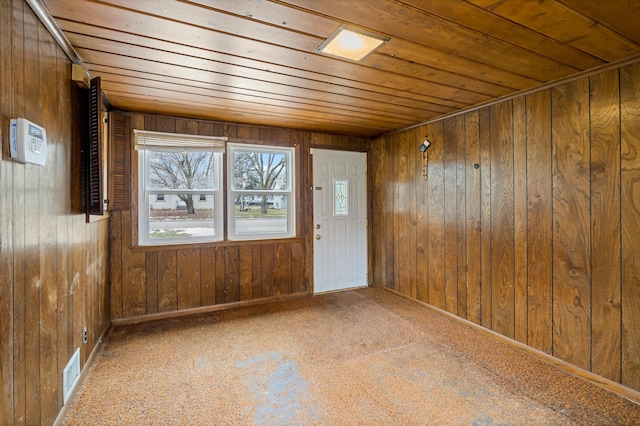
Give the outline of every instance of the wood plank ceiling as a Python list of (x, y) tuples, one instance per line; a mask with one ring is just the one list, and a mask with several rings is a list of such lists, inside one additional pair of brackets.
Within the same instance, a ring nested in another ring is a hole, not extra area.
[[(602, 66), (640, 55), (640, 2), (632, 0), (310, 0), (102, 0), (42, 0), (93, 75), (102, 77), (102, 87), (109, 101), (117, 109), (190, 116), (230, 122), (280, 126), (371, 137), (407, 127), (447, 114)], [(359, 63), (335, 59), (315, 53), (319, 45), (342, 23), (390, 37), (391, 41)]]

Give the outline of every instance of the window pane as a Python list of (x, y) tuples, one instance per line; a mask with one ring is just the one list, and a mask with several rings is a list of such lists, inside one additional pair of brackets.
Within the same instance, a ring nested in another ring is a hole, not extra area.
[(288, 222), (287, 218), (288, 210), (288, 197), (284, 195), (270, 195), (266, 196), (258, 195), (244, 195), (235, 197), (235, 235), (283, 233), (288, 233)]
[(171, 189), (215, 189), (215, 181), (214, 176), (217, 171), (213, 169), (217, 166), (214, 158), (215, 154), (211, 152), (168, 152), (148, 151), (148, 160), (149, 174), (147, 182), (147, 187), (152, 190)]
[(149, 238), (153, 240), (212, 236), (216, 235), (214, 227), (214, 208), (213, 197), (209, 197), (207, 202), (194, 203), (199, 196), (190, 194), (180, 195), (165, 195), (165, 202), (159, 203), (154, 203), (155, 195), (149, 195)]
[(235, 150), (233, 153), (233, 190), (288, 190), (289, 184), (287, 181), (287, 169), (288, 155), (285, 153), (276, 153), (265, 151), (253, 151)]

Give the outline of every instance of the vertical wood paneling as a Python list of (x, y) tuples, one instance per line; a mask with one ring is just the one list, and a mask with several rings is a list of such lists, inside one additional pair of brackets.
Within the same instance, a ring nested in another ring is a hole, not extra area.
[[(56, 202), (49, 194), (56, 193), (57, 171), (57, 148), (53, 145), (47, 159), (51, 166), (41, 169), (39, 173), (38, 198), (42, 200), (39, 206), (40, 260), (39, 278), (40, 282), (40, 339), (39, 343), (40, 349), (39, 357), (40, 371), (40, 424), (46, 424), (56, 417), (58, 410), (57, 400), (58, 384), (58, 376), (50, 373), (57, 371), (57, 300), (58, 294), (56, 282), (57, 274), (57, 235)], [(58, 134), (57, 109), (58, 98), (57, 73), (50, 71), (56, 69), (56, 45), (42, 26), (38, 32), (40, 67), (40, 89), (41, 122), (53, 123), (50, 128), (53, 136)], [(94, 273), (98, 279), (98, 270), (94, 267)], [(91, 324), (95, 324), (98, 318), (94, 318)], [(90, 249), (97, 250), (97, 244)], [(95, 296), (92, 300), (98, 300)], [(97, 255), (93, 258), (97, 260)]]
[(387, 281), (387, 271), (386, 246), (385, 239), (386, 231), (385, 227), (386, 221), (386, 203), (387, 171), (385, 166), (387, 153), (384, 139), (379, 139), (372, 144), (372, 152), (369, 158), (369, 162), (372, 166), (370, 169), (369, 189), (378, 188), (370, 199), (374, 209), (377, 213), (370, 218), (371, 222), (370, 233), (370, 263), (377, 266), (373, 268), (373, 283), (385, 286)]
[[(123, 314), (126, 316), (136, 316), (145, 314), (147, 308), (145, 282), (145, 252), (131, 251), (122, 257), (122, 265), (125, 272), (123, 275)], [(131, 247), (133, 243), (130, 230), (133, 225), (132, 220), (132, 216), (130, 211), (123, 211), (122, 224), (123, 230), (122, 234), (123, 242), (123, 247)]]
[(200, 266), (200, 249), (181, 249), (177, 251), (177, 295), (178, 309), (186, 309), (199, 307), (201, 303), (200, 286), (201, 273)]
[(240, 300), (240, 290), (239, 267), (239, 257), (238, 246), (234, 247), (225, 247), (224, 253), (225, 275), (225, 300), (227, 303), (232, 302), (236, 302)]
[(211, 248), (203, 248), (200, 253), (201, 261), (200, 290), (202, 306), (209, 306), (215, 304), (215, 291), (216, 287), (215, 280), (216, 277), (215, 272), (215, 249)]
[(394, 270), (394, 281), (396, 284), (395, 289), (401, 293), (407, 295), (411, 295), (411, 251), (410, 212), (409, 176), (408, 163), (409, 159), (408, 146), (408, 132), (404, 132), (393, 136), (394, 154), (394, 168), (395, 172), (394, 179), (394, 216), (393, 214), (394, 256), (395, 263)]
[(443, 122), (438, 122), (427, 125), (427, 132), (432, 143), (428, 151), (428, 188), (430, 197), (428, 203), (429, 227), (428, 231), (429, 235), (429, 286), (429, 303), (441, 309), (445, 309), (445, 293), (444, 288), (445, 280), (444, 225), (444, 182)]
[[(96, 305), (88, 304), (85, 302), (88, 300), (92, 300), (96, 291), (96, 287), (98, 283), (94, 273), (93, 265), (89, 264), (85, 269), (84, 282), (82, 296), (82, 305), (84, 306), (83, 315), (83, 324), (79, 327), (78, 332), (81, 337), (84, 333), (84, 325), (87, 323), (91, 323), (95, 320), (94, 315)], [(87, 243), (89, 241), (98, 241), (98, 231), (96, 227), (92, 227), (90, 228), (86, 228), (84, 236), (83, 243), (90, 257), (97, 260), (97, 255), (93, 251), (93, 247), (89, 247)], [(90, 353), (90, 347), (85, 347), (82, 336), (80, 340), (85, 348), (83, 362), (86, 362)], [(87, 342), (92, 341), (94, 337), (91, 332), (87, 328)]]
[[(3, 127), (14, 117), (24, 117), (46, 127), (49, 147), (46, 165), (42, 166), (9, 161), (7, 133), (3, 133), (2, 156), (0, 163), (0, 287), (0, 376), (2, 399), (0, 406), (0, 424), (52, 424), (62, 407), (62, 370), (75, 348), (81, 348), (81, 366), (85, 363), (88, 355), (109, 322), (109, 296), (106, 291), (109, 274), (105, 260), (109, 255), (108, 220), (87, 224), (84, 216), (71, 213), (72, 159), (72, 125), (74, 118), (71, 102), (70, 62), (25, 2), (0, 0), (0, 114)], [(81, 331), (86, 326), (89, 338), (87, 344), (83, 346)]]
[[(123, 312), (126, 312), (128, 308), (124, 296), (124, 291), (130, 283), (132, 268), (136, 266), (140, 258), (144, 253), (137, 252), (133, 253), (130, 249), (136, 242), (138, 234), (138, 206), (139, 200), (136, 193), (130, 190), (128, 199), (121, 204), (128, 204), (128, 210), (123, 210), (122, 215), (122, 263), (123, 271), (122, 275), (123, 295)], [(124, 120), (124, 127), (123, 132), (128, 133), (128, 137), (125, 137), (125, 142), (117, 145), (125, 150), (127, 148), (132, 151), (123, 157), (128, 158), (129, 171), (128, 176), (130, 180), (129, 184), (132, 188), (138, 185), (138, 170), (139, 166), (137, 150), (133, 149), (132, 132), (134, 128), (139, 128), (145, 122), (145, 117), (141, 115), (133, 115)], [(108, 186), (114, 186), (113, 183), (108, 183)], [(128, 122), (129, 127), (125, 126)]]
[(458, 261), (457, 238), (457, 191), (456, 184), (457, 162), (457, 139), (459, 134), (458, 123), (461, 116), (457, 116), (452, 118), (444, 120), (444, 131), (442, 143), (444, 154), (444, 266), (444, 280), (445, 310), (453, 314), (457, 314), (457, 292), (458, 272), (457, 267)]
[[(71, 206), (70, 191), (63, 191), (55, 208), (57, 233), (57, 303), (57, 367), (55, 371), (62, 371), (71, 355), (67, 345), (70, 339), (68, 326), (69, 320), (69, 314), (68, 305), (69, 301), (68, 292), (70, 282), (69, 255), (69, 206)], [(59, 134), (55, 148), (57, 154), (55, 167), (57, 171), (56, 182), (69, 182), (71, 178), (70, 168), (67, 163), (71, 150), (68, 143), (69, 139), (66, 135), (70, 134), (71, 124), (64, 114), (59, 114), (57, 118)], [(70, 78), (70, 70), (67, 66), (67, 58), (59, 49), (56, 56), (56, 62), (58, 94), (66, 93), (68, 89), (67, 83)], [(68, 97), (58, 96), (57, 111), (65, 111), (70, 109), (70, 101)], [(58, 375), (57, 407), (61, 407), (63, 403), (63, 394), (62, 381)], [(106, 328), (111, 321), (108, 307), (101, 319)], [(107, 286), (106, 292), (102, 301), (106, 306), (110, 305), (111, 301)], [(107, 239), (100, 247), (110, 247), (108, 239), (109, 231), (108, 226), (103, 226)], [(106, 280), (109, 276), (106, 272), (109, 265), (105, 263), (102, 278)], [(109, 256), (110, 252), (105, 252), (105, 256)]]
[(260, 255), (261, 261), (261, 285), (262, 283), (261, 291), (262, 297), (269, 297), (274, 296), (274, 248), (272, 244), (265, 244), (260, 247), (261, 251)]
[(239, 269), (240, 301), (252, 300), (252, 290), (253, 268), (252, 248), (248, 245), (239, 246)]
[[(296, 148), (297, 160), (296, 162), (297, 174), (300, 178), (300, 200), (312, 200), (313, 196), (312, 181), (312, 172), (310, 150), (310, 132), (294, 132), (291, 137), (291, 142), (295, 144)], [(309, 238), (304, 238), (301, 244), (295, 246), (298, 248), (294, 252), (297, 256), (291, 261), (295, 262), (292, 274), (298, 292), (310, 293), (312, 286), (312, 273), (313, 262), (310, 260), (313, 252), (313, 240)], [(304, 201), (297, 204), (298, 210), (298, 218), (303, 218), (297, 221), (297, 235), (302, 235), (313, 234), (313, 217), (312, 212), (313, 208), (312, 203)], [(259, 298), (259, 292), (254, 292), (254, 298)], [(259, 284), (254, 284), (254, 289), (259, 288)]]
[(591, 267), (590, 256), (590, 176), (589, 169), (590, 157), (589, 134), (589, 96), (588, 79), (583, 79), (552, 89), (552, 114), (553, 166), (554, 183), (553, 190), (553, 221), (554, 225), (553, 250), (553, 318), (554, 328), (553, 355), (582, 368), (589, 369), (591, 356), (590, 346), (591, 327), (590, 322), (591, 310), (590, 271)]
[(215, 252), (215, 303), (217, 304), (226, 303), (226, 293), (227, 291), (226, 286), (225, 263), (225, 251), (224, 247), (216, 247)]
[(158, 312), (164, 312), (173, 311), (177, 309), (177, 252), (174, 250), (165, 251), (159, 252), (158, 257)]
[(81, 365), (86, 360), (87, 354), (86, 348), (82, 344), (82, 333), (86, 318), (85, 317), (84, 303), (85, 288), (87, 284), (86, 279), (86, 270), (84, 266), (86, 255), (85, 251), (86, 231), (84, 224), (85, 219), (77, 215), (72, 218), (70, 228), (71, 235), (70, 237), (73, 242), (72, 253), (72, 262), (73, 280), (70, 292), (71, 294), (71, 307), (73, 314), (71, 318), (70, 330), (71, 336), (70, 342), (72, 351), (80, 347), (80, 351)]
[[(416, 258), (415, 262), (416, 268), (416, 298), (421, 301), (428, 302), (429, 298), (429, 268), (427, 267), (429, 260), (429, 228), (428, 207), (429, 193), (428, 176), (423, 178), (423, 154), (417, 150), (426, 135), (426, 127), (419, 127), (416, 136), (415, 147), (416, 153), (414, 156), (415, 160), (414, 173), (417, 177), (415, 198), (416, 206)], [(377, 212), (379, 207), (374, 204), (374, 212)], [(374, 188), (379, 187), (374, 183)], [(378, 214), (373, 214), (374, 219)], [(379, 243), (384, 246), (384, 242)]]
[(621, 68), (620, 81), (622, 144), (621, 195), (622, 211), (622, 325), (622, 360), (621, 383), (640, 391), (640, 320), (640, 252), (640, 240), (636, 237), (640, 227), (640, 122), (638, 118), (640, 114), (640, 63)]
[(514, 307), (515, 333), (514, 338), (518, 341), (526, 344), (528, 331), (527, 281), (528, 277), (527, 252), (527, 165), (526, 128), (526, 102), (524, 97), (520, 97), (513, 100), (513, 142), (514, 146), (513, 165), (513, 176), (514, 188), (513, 192), (514, 212), (514, 275), (515, 285), (514, 294), (515, 302)]
[(200, 131), (200, 128), (197, 121), (183, 118), (175, 118), (175, 132), (178, 133), (183, 134), (198, 135)]
[(592, 239), (591, 243), (592, 297), (592, 348), (591, 367), (593, 372), (614, 381), (620, 381), (621, 343), (620, 323), (621, 319), (620, 289), (621, 277), (620, 262), (621, 258), (620, 179), (621, 156), (620, 143), (620, 103), (618, 70), (613, 70), (591, 76), (590, 83), (591, 143), (591, 225)]
[(514, 251), (515, 244), (514, 237), (514, 217), (513, 204), (514, 198), (513, 189), (513, 105), (511, 101), (495, 105), (490, 108), (491, 114), (491, 179), (492, 183), (491, 196), (491, 238), (492, 242), (491, 255), (492, 318), (492, 330), (511, 338), (515, 336)]
[(465, 229), (467, 241), (467, 251), (464, 257), (467, 267), (467, 320), (480, 325), (481, 317), (481, 222), (480, 197), (480, 172), (479, 115), (477, 111), (465, 114), (466, 168), (466, 186), (465, 190), (466, 216), (466, 225)]
[(97, 343), (102, 331), (111, 326), (110, 298), (109, 273), (109, 251), (100, 249), (109, 246), (110, 235), (109, 237), (110, 228), (107, 222), (103, 221), (100, 225), (100, 245), (94, 248), (100, 258), (99, 263), (99, 279), (101, 283), (101, 291), (99, 295), (99, 300), (101, 308), (99, 314), (100, 327), (94, 330), (96, 338), (95, 344)]
[(551, 130), (550, 91), (544, 90), (526, 97), (527, 125), (527, 201), (528, 205), (527, 220), (527, 233), (528, 317), (528, 344), (534, 348), (550, 354), (552, 350), (552, 267), (552, 213)]
[(145, 283), (147, 294), (146, 298), (147, 302), (147, 314), (158, 313), (158, 253), (152, 253), (147, 253), (145, 257), (145, 277), (146, 281)]
[[(12, 217), (12, 198), (5, 195), (0, 195), (0, 233), (3, 239), (0, 249), (0, 409), (0, 424), (8, 424), (12, 422), (14, 402), (13, 393), (13, 346), (14, 342), (13, 333), (13, 316), (14, 292), (12, 280), (13, 274), (13, 235), (11, 222), (8, 218)], [(11, 112), (11, 93), (9, 88), (14, 86), (12, 73), (11, 62), (5, 59), (10, 56), (12, 48), (12, 31), (0, 31), (0, 118), (2, 123)], [(13, 178), (10, 167), (6, 165), (0, 165), (0, 194), (11, 194), (13, 186)], [(0, 28), (12, 28), (12, 13), (1, 13), (0, 18)], [(6, 158), (9, 154), (8, 144), (2, 142), (1, 147), (2, 158)], [(8, 11), (11, 5), (11, 0), (1, 0), (0, 5), (3, 11)]]
[(110, 251), (110, 265), (111, 271), (110, 276), (111, 298), (111, 313), (114, 318), (122, 318), (123, 314), (122, 279), (122, 275), (124, 270), (122, 260), (123, 251), (122, 244), (122, 212), (111, 212), (110, 217), (110, 241), (109, 245)]
[(280, 243), (275, 245), (274, 256), (274, 279), (275, 295), (280, 296), (290, 294), (292, 293), (291, 274), (292, 263), (291, 260), (291, 243)]
[[(294, 159), (295, 163), (293, 170), (295, 174), (300, 182), (310, 182), (308, 175), (310, 169), (310, 148), (306, 140), (307, 136), (307, 132), (292, 132), (290, 136), (290, 143), (295, 149)], [(308, 204), (296, 203), (296, 222), (295, 231), (297, 236), (307, 232), (311, 224), (312, 216), (306, 213), (310, 207)], [(309, 185), (299, 186), (299, 199), (309, 200), (312, 188)], [(310, 241), (304, 241), (309, 245)]]
[[(24, 199), (25, 241), (25, 329), (26, 401), (25, 424), (36, 423), (40, 421), (40, 406), (38, 400), (40, 396), (39, 375), (40, 369), (38, 357), (40, 350), (39, 340), (40, 326), (40, 317), (39, 312), (41, 283), (40, 276), (40, 263), (39, 248), (40, 244), (39, 225), (39, 182), (38, 178), (41, 171), (39, 166), (27, 163), (24, 167), (25, 175)], [(38, 19), (25, 7), (24, 20), (24, 94), (27, 99), (39, 99), (39, 66)], [(27, 102), (25, 106), (25, 116), (30, 117), (37, 122), (41, 122), (41, 113), (37, 102)]]
[(467, 168), (465, 158), (466, 158), (465, 119), (463, 115), (456, 116), (456, 137), (457, 147), (456, 178), (456, 201), (457, 267), (457, 312), (460, 317), (467, 319), (467, 300), (468, 296), (467, 287), (467, 264), (466, 260), (467, 248), (467, 242), (466, 223), (467, 219), (466, 198), (466, 174)]
[(253, 275), (252, 290), (252, 294), (254, 299), (258, 299), (263, 297), (262, 292), (262, 263), (261, 246), (255, 244), (252, 248), (252, 267)]
[[(11, 168), (15, 186), (6, 194), (11, 194), (13, 207), (12, 215), (13, 227), (13, 285), (14, 291), (13, 318), (14, 327), (13, 332), (13, 385), (14, 411), (11, 423), (24, 422), (26, 411), (26, 387), (25, 320), (26, 293), (25, 288), (25, 219), (24, 215), (25, 203), (25, 167), (16, 163), (3, 166)], [(11, 56), (18, 59), (12, 62), (11, 74), (17, 77), (13, 83), (13, 115), (18, 116), (24, 116), (25, 112), (24, 107), (25, 98), (24, 87), (24, 77), (18, 77), (23, 76), (24, 62), (19, 59), (25, 56), (23, 39), (24, 31), (24, 8), (28, 7), (22, 2), (14, 3), (12, 13), (12, 31)]]
[(384, 210), (384, 233), (383, 240), (385, 245), (386, 263), (386, 273), (384, 285), (391, 288), (395, 288), (396, 284), (394, 272), (395, 270), (395, 252), (394, 229), (395, 213), (394, 206), (395, 198), (394, 173), (395, 169), (394, 164), (395, 146), (393, 136), (388, 136), (383, 139), (385, 155), (383, 166), (387, 173), (388, 177), (382, 190), (385, 191), (386, 206)]
[[(640, 280), (640, 246), (635, 235), (640, 227), (640, 145), (638, 119), (640, 115), (640, 65), (636, 64), (596, 74), (464, 114), (460, 126), (455, 116), (427, 124), (424, 128), (434, 144), (429, 151), (429, 176), (424, 189), (419, 179), (407, 184), (416, 186), (412, 192), (403, 182), (398, 141), (416, 139), (412, 131), (384, 136), (373, 142), (383, 147), (379, 155), (388, 157), (376, 167), (373, 181), (381, 190), (373, 191), (373, 214), (384, 213), (386, 221), (373, 220), (372, 241), (415, 244), (416, 261), (412, 270), (417, 282), (415, 298), (449, 311), (456, 300), (456, 314), (521, 342), (624, 385), (640, 391)], [(415, 223), (390, 229), (386, 224), (400, 221), (405, 213), (397, 200), (407, 196), (415, 196)], [(382, 271), (400, 267), (401, 261), (388, 254), (372, 264), (374, 276), (383, 278)], [(399, 289), (397, 280), (401, 273), (397, 271), (382, 284)], [(409, 167), (418, 171), (422, 162), (418, 155)], [(450, 292), (449, 282), (454, 283), (455, 294)], [(405, 252), (396, 246), (395, 256)], [(405, 194), (395, 194), (390, 187)]]
[(303, 243), (295, 242), (291, 244), (291, 268), (292, 266), (291, 275), (291, 293), (306, 293), (308, 289), (305, 270), (304, 248)]
[(407, 188), (409, 199), (409, 203), (408, 207), (409, 211), (410, 241), (409, 240), (410, 248), (409, 252), (410, 260), (410, 296), (415, 299), (417, 296), (417, 267), (416, 263), (417, 241), (417, 233), (410, 230), (416, 229), (417, 217), (418, 216), (416, 198), (417, 187), (416, 183), (421, 173), (414, 167), (415, 163), (415, 158), (419, 157), (418, 150), (419, 143), (416, 134), (416, 129), (412, 129), (407, 132), (406, 146), (405, 148), (408, 154), (407, 163), (408, 178), (407, 181)]
[(481, 254), (480, 260), (481, 264), (481, 325), (490, 329), (492, 328), (492, 311), (491, 260), (492, 233), (491, 226), (491, 191), (492, 185), (491, 180), (492, 176), (491, 163), (491, 116), (489, 112), (489, 108), (484, 108), (479, 111), (479, 135), (480, 157), (480, 192)]

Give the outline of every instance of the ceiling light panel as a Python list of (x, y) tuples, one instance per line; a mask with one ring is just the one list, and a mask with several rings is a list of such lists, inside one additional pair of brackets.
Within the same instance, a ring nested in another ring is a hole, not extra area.
[(316, 52), (353, 61), (360, 61), (370, 53), (382, 45), (388, 42), (390, 38), (379, 35), (344, 26), (340, 26), (317, 50)]

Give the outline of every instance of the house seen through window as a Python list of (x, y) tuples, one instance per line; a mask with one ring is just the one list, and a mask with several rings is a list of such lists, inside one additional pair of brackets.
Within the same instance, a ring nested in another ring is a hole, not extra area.
[(295, 200), (293, 194), (293, 148), (256, 145), (229, 144), (228, 157), (232, 163), (229, 168), (228, 185), (228, 217), (229, 237), (233, 239), (246, 239), (294, 236), (294, 226), (295, 212), (294, 208)]

